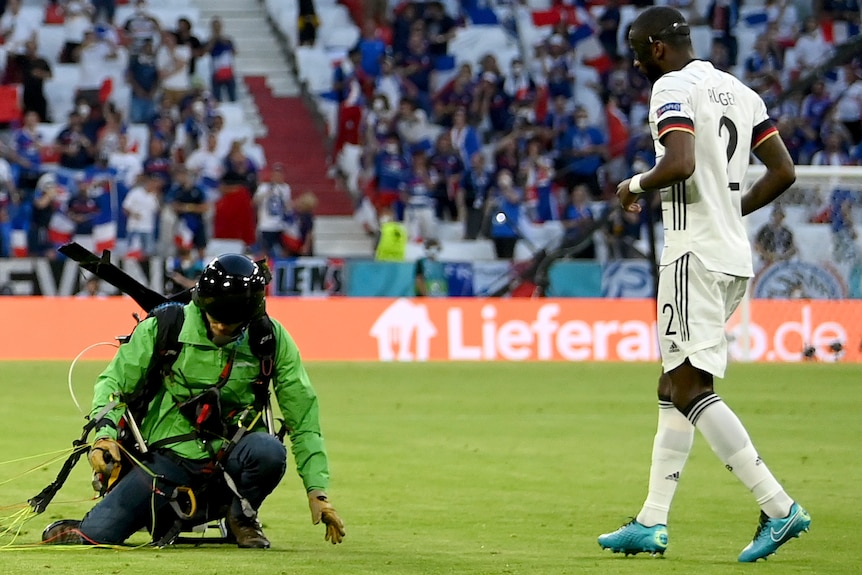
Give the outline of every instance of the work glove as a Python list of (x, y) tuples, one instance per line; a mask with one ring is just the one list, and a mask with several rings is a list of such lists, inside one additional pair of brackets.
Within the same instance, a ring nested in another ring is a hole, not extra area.
[(95, 443), (91, 446), (89, 456), (89, 462), (94, 472), (93, 485), (96, 490), (103, 494), (106, 490), (112, 486), (119, 476), (121, 464), (121, 455), (119, 446), (115, 440), (108, 438), (102, 438), (95, 441)]
[(312, 490), (308, 495), (313, 524), (316, 525), (322, 521), (326, 527), (325, 540), (335, 544), (341, 543), (345, 535), (345, 531), (343, 522), (335, 510), (329, 502), (325, 493), (321, 490)]

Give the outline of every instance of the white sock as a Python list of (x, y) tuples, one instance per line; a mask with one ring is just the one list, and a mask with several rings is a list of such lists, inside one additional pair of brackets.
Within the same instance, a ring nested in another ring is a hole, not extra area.
[(693, 443), (695, 428), (681, 412), (668, 400), (659, 398), (659, 407), (658, 424), (653, 446), (648, 495), (636, 519), (641, 525), (650, 526), (658, 524), (667, 525), (669, 510), (683, 469)]
[(726, 466), (753, 494), (758, 504), (767, 515), (774, 518), (780, 518), (788, 515), (793, 502), (758, 455), (747, 432), (739, 419), (729, 407), (714, 393), (710, 392), (695, 399), (687, 410), (687, 417), (700, 431), (718, 457)]

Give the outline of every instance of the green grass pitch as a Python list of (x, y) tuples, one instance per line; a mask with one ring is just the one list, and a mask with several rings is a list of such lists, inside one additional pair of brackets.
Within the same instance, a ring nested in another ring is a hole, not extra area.
[[(659, 367), (651, 364), (308, 364), (322, 407), (322, 421), (331, 461), (331, 499), (347, 524), (347, 539), (337, 548), (323, 541), (323, 527), (311, 525), (306, 500), (292, 464), (284, 481), (263, 506), (260, 517), (274, 548), (263, 552), (224, 546), (121, 550), (45, 547), (0, 549), (0, 575), (33, 573), (212, 574), (687, 574), (862, 574), (862, 511), (860, 451), (862, 444), (862, 369), (852, 365), (732, 365), (716, 389), (741, 417), (764, 459), (782, 483), (813, 515), (811, 532), (789, 543), (766, 563), (739, 565), (735, 558), (753, 535), (759, 513), (751, 495), (720, 463), (699, 436), (685, 471), (671, 515), (669, 548), (665, 559), (616, 555), (598, 548), (596, 535), (614, 529), (638, 511), (644, 496), (656, 416), (655, 385)], [(84, 422), (66, 392), (66, 363), (0, 363), (0, 462), (68, 447)], [(15, 545), (37, 542), (43, 526), (60, 517), (80, 518), (92, 504), (87, 463), (83, 460), (47, 512), (29, 521)], [(56, 462), (0, 485), (0, 516), (5, 516), (52, 481), (60, 465)], [(89, 403), (91, 382), (104, 364), (83, 362), (74, 373), (74, 386), (82, 402)], [(0, 482), (9, 480), (44, 459), (0, 465)], [(146, 542), (143, 533), (132, 541)]]

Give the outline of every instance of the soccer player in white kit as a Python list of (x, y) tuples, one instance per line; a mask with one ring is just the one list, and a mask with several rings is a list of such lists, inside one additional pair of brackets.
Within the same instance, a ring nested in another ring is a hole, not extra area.
[[(668, 7), (651, 7), (640, 14), (633, 24), (628, 38), (635, 57), (635, 66), (653, 82), (649, 117), (657, 158), (656, 166), (619, 184), (617, 192), (623, 209), (638, 212), (637, 193), (661, 189), (665, 241), (660, 262), (657, 302), (657, 321), (663, 372), (658, 385), (659, 410), (658, 429), (654, 440), (648, 497), (637, 517), (614, 532), (599, 536), (599, 545), (614, 552), (663, 554), (668, 544), (667, 519), (671, 502), (697, 428), (723, 463), (753, 493), (762, 513), (755, 537), (740, 553), (739, 562), (753, 562), (774, 553), (779, 546), (808, 529), (811, 516), (785, 492), (758, 454), (740, 420), (713, 390), (713, 377), (723, 378), (727, 361), (726, 321), (739, 303), (753, 274), (751, 250), (741, 217), (777, 199), (795, 180), (795, 167), (759, 96), (735, 78), (694, 57), (689, 28), (680, 12)], [(766, 173), (744, 192), (741, 188), (751, 151), (766, 165)]]

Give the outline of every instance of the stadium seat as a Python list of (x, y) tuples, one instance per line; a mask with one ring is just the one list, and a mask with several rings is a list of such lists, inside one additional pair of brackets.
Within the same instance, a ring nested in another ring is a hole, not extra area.
[(297, 71), (301, 81), (305, 83), (307, 88), (311, 93), (318, 94), (332, 90), (333, 72), (331, 62), (329, 55), (322, 48), (302, 47), (297, 47), (296, 52)]
[(22, 117), (22, 110), (20, 98), (20, 86), (16, 84), (12, 85), (4, 85), (0, 86), (0, 123), (9, 123), (15, 121), (19, 121)]

